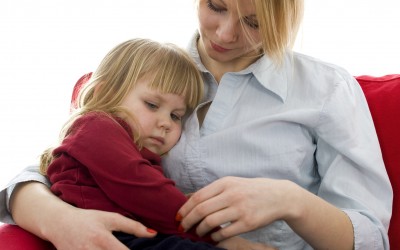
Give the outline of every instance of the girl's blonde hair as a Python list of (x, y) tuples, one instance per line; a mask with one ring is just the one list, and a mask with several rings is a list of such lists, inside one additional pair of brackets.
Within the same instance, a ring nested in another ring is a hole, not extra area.
[[(91, 78), (80, 91), (78, 98), (77, 108), (73, 112), (70, 118), (64, 125), (60, 134), (60, 142), (68, 135), (70, 127), (77, 118), (89, 112), (100, 112), (111, 115), (120, 116), (123, 114), (130, 117), (135, 120), (134, 116), (125, 110), (121, 105), (123, 100), (140, 79), (144, 78), (149, 81), (149, 88), (158, 90), (162, 93), (170, 93), (180, 95), (185, 97), (185, 102), (189, 110), (195, 108), (201, 100), (203, 93), (203, 84), (201, 75), (196, 65), (184, 50), (175, 45), (167, 43), (161, 43), (147, 39), (133, 39), (118, 45), (107, 54), (91, 77)], [(48, 166), (52, 161), (54, 157), (52, 153), (53, 147), (43, 153), (41, 157), (40, 168), (41, 173), (45, 174)], [(135, 143), (138, 143), (140, 135), (137, 130), (134, 130)]]

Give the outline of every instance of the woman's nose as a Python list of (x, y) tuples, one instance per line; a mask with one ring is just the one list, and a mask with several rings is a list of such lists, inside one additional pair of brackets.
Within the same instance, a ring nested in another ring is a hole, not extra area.
[(241, 25), (233, 21), (232, 18), (227, 18), (226, 20), (222, 21), (218, 27), (217, 32), (216, 32), (218, 36), (222, 42), (229, 43), (237, 41), (240, 27), (239, 26)]

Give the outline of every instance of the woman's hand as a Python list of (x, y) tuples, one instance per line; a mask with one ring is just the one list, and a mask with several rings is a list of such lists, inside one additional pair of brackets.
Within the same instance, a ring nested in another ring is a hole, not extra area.
[(283, 220), (301, 237), (315, 249), (352, 249), (354, 242), (353, 226), (348, 216), (341, 210), (317, 196), (309, 192), (292, 182), (285, 180), (278, 180), (263, 178), (252, 178), (224, 177), (214, 182), (195, 193), (191, 197), (181, 208), (178, 212), (177, 219), (181, 221), (181, 226), (186, 230), (199, 223), (195, 231), (201, 236), (222, 224), (222, 229), (212, 233), (211, 237), (217, 242), (267, 225), (277, 220)]
[(212, 234), (213, 239), (218, 241), (246, 232), (259, 228), (285, 216), (289, 213), (290, 204), (290, 200), (286, 198), (291, 186), (291, 182), (261, 178), (252, 178), (224, 177), (214, 182), (195, 193), (191, 197), (182, 207), (179, 211), (177, 218), (182, 217), (181, 225), (187, 230), (199, 222), (196, 232), (201, 236), (218, 226), (230, 223), (218, 231)]
[(63, 225), (61, 230), (55, 230), (49, 234), (49, 238), (58, 250), (74, 249), (103, 250), (109, 249), (124, 250), (129, 249), (119, 241), (112, 233), (112, 231), (120, 231), (140, 237), (151, 237), (155, 236), (156, 232), (153, 232), (140, 223), (136, 221), (127, 218), (121, 215), (114, 213), (92, 210), (75, 209), (68, 216), (61, 219)]
[(275, 248), (259, 243), (255, 243), (247, 240), (237, 236), (235, 237), (229, 238), (220, 242), (217, 246), (223, 248), (230, 250), (274, 250)]
[(74, 207), (64, 202), (52, 194), (50, 190), (43, 184), (35, 182), (26, 182), (28, 183), (19, 184), (14, 191), (10, 201), (11, 211), (14, 219), (18, 225), (41, 238), (52, 242), (55, 247), (59, 250), (65, 250), (69, 249), (80, 250), (86, 249), (95, 250), (103, 250), (107, 249), (120, 250), (129, 249), (121, 243), (112, 235), (112, 231), (121, 231), (141, 237), (153, 237), (157, 233), (148, 229), (140, 223), (115, 213), (106, 212), (94, 210), (85, 210)]

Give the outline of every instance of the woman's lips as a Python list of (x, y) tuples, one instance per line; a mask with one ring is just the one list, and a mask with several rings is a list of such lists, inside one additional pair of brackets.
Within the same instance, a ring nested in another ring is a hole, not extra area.
[(226, 48), (225, 48), (218, 45), (212, 42), (210, 42), (211, 44), (211, 46), (215, 51), (220, 52), (226, 52), (231, 50)]

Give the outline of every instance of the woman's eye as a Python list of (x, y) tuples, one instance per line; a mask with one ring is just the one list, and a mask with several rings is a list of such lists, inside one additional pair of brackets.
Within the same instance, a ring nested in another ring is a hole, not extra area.
[(248, 26), (253, 29), (258, 29), (259, 27), (258, 21), (254, 20), (250, 18), (245, 17), (244, 19), (244, 23)]
[(150, 109), (157, 109), (158, 107), (158, 106), (150, 102), (145, 102), (145, 105)]
[(224, 10), (214, 5), (211, 0), (208, 0), (207, 3), (208, 8), (215, 12), (220, 13)]

